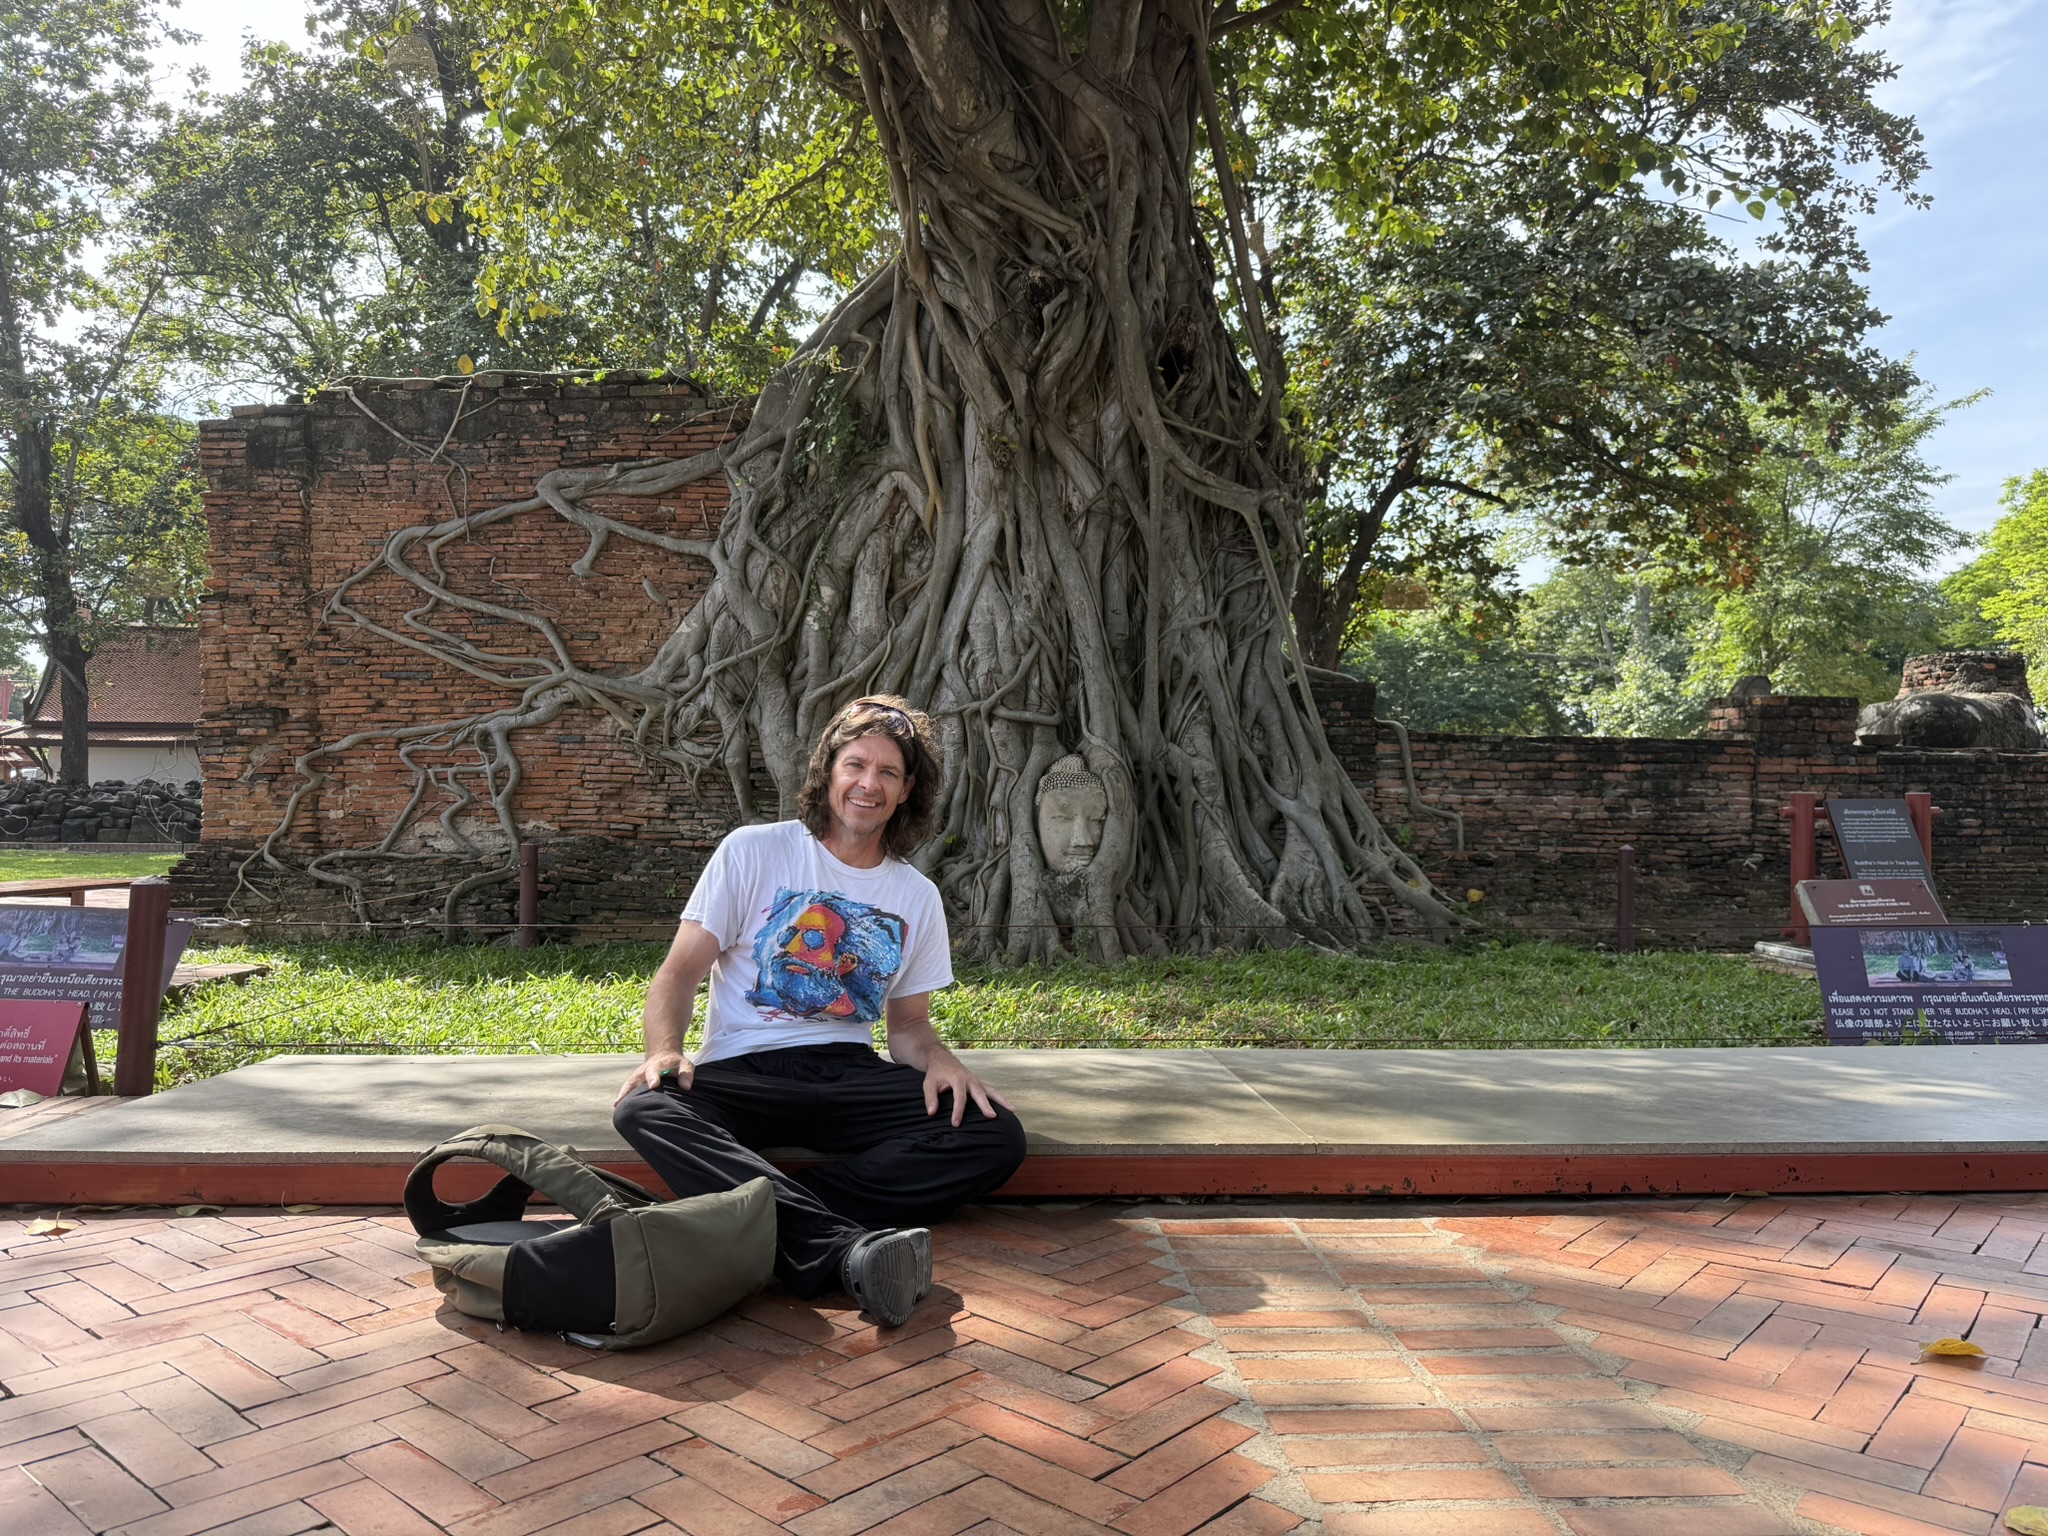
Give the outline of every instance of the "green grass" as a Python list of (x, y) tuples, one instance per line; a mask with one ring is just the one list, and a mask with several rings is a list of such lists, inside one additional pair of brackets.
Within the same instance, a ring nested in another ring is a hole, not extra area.
[(180, 855), (97, 854), (10, 849), (0, 853), (0, 881), (40, 879), (136, 878), (167, 873), (179, 860)]
[(1445, 947), (1394, 943), (1366, 956), (1289, 952), (1134, 962), (1120, 968), (980, 969), (962, 978), (968, 984), (935, 999), (934, 1013), (948, 1039), (967, 1044), (1255, 1045), (1501, 1047), (1802, 1044), (1818, 1038), (1820, 998), (1812, 980), (1759, 972), (1745, 957), (1698, 953), (1608, 954), (1553, 944), (1480, 942)]
[[(1449, 948), (1391, 944), (1365, 957), (1296, 952), (1133, 962), (1122, 967), (963, 968), (960, 985), (936, 996), (933, 1015), (944, 1038), (961, 1045), (1173, 1046), (1250, 1045), (1501, 1047), (1806, 1044), (1819, 1039), (1819, 998), (1813, 980), (1758, 972), (1742, 957), (1694, 953), (1614, 955), (1540, 943), (1464, 942)], [(205, 951), (197, 959), (268, 961), (275, 971), (246, 985), (210, 987), (164, 1017), (160, 1078), (165, 1085), (217, 1073), (278, 1052), (307, 1049), (458, 1053), (636, 1051), (644, 989), (664, 950), (658, 944), (547, 948), (529, 952), (364, 941)]]

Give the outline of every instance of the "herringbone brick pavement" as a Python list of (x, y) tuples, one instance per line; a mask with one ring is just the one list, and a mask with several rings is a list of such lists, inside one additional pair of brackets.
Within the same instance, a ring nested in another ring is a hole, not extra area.
[[(1436, 1536), (1761, 1536), (1782, 1532), (1989, 1533), (2012, 1504), (2048, 1501), (2048, 1197), (1887, 1197), (1349, 1207), (998, 1206), (970, 1211), (940, 1232), (940, 1289), (905, 1327), (880, 1333), (847, 1312), (765, 1293), (704, 1331), (655, 1349), (605, 1356), (444, 1312), (399, 1217), (385, 1212), (82, 1213), (77, 1231), (32, 1237), (23, 1218), (0, 1224), (0, 1532), (388, 1536), (631, 1536), (864, 1536)], [(1919, 1342), (1965, 1334), (1989, 1352), (1982, 1361), (1918, 1361)]]

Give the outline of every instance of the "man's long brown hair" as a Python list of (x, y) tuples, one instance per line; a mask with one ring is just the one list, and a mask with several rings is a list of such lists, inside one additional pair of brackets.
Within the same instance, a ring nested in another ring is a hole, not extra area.
[(826, 726), (814, 748), (798, 798), (799, 817), (821, 842), (831, 829), (829, 798), (832, 769), (840, 751), (863, 736), (880, 735), (895, 741), (903, 755), (910, 790), (885, 827), (882, 840), (885, 854), (905, 859), (933, 833), (944, 786), (943, 752), (933, 722), (897, 695), (874, 695), (858, 699), (840, 709)]

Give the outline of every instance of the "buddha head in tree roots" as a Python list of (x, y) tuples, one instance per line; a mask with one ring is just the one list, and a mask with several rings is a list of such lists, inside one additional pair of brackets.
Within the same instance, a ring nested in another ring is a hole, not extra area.
[(1055, 761), (1039, 782), (1036, 797), (1036, 825), (1040, 844), (1048, 868), (1055, 874), (1078, 874), (1089, 866), (1101, 844), (1110, 811), (1107, 786), (1076, 754)]

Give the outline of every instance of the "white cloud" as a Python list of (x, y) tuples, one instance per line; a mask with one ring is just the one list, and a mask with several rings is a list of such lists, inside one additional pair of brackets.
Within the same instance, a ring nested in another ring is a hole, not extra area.
[(2030, 12), (2038, 10), (2037, 0), (1902, 0), (1889, 23), (1865, 41), (1883, 49), (1899, 66), (1899, 77), (1877, 93), (1882, 106), (1914, 116), (1930, 139), (1970, 126), (1998, 111), (2001, 93), (1986, 88), (2013, 65), (2029, 63), (2031, 50), (2014, 46)]
[(265, 41), (282, 41), (299, 45), (306, 43), (304, 0), (182, 0), (164, 8), (160, 15), (169, 26), (197, 35), (195, 41), (186, 45), (162, 45), (154, 52), (164, 94), (171, 97), (183, 95), (185, 73), (195, 66), (205, 69), (211, 90), (233, 90), (241, 82), (240, 58), (245, 39), (250, 33)]

